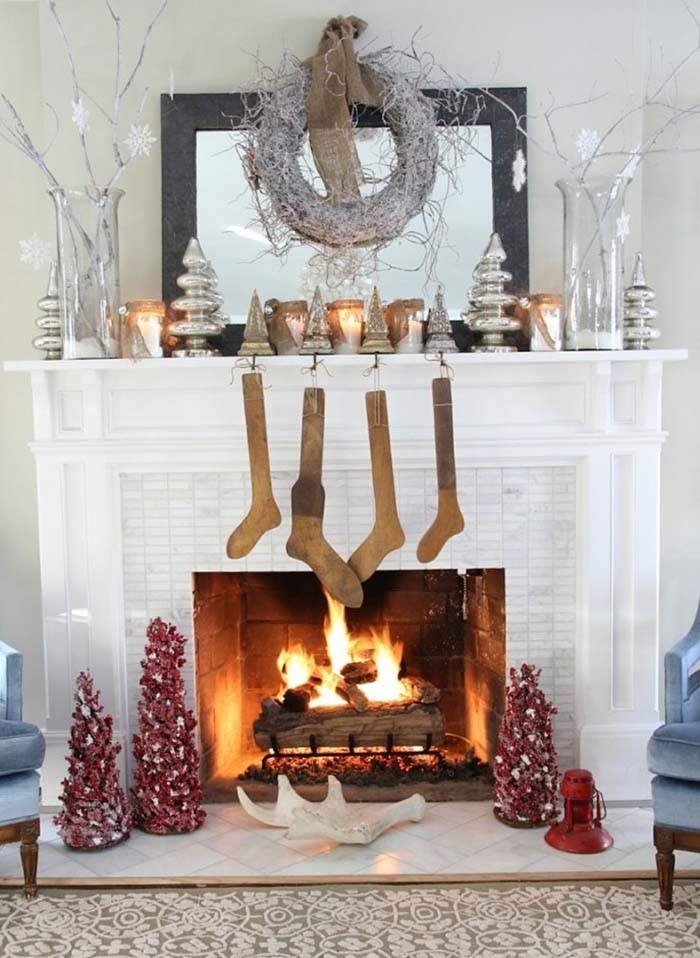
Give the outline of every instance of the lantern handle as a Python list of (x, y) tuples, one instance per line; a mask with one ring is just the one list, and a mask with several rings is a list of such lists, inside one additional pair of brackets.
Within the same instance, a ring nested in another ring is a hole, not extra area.
[[(597, 807), (597, 822), (604, 820), (607, 816), (607, 807), (603, 795), (597, 788), (595, 791)], [(602, 803), (603, 813), (601, 816), (601, 804)]]

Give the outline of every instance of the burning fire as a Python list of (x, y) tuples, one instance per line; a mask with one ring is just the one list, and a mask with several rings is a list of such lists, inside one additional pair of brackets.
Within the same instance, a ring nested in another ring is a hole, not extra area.
[(335, 691), (343, 667), (352, 662), (361, 662), (370, 657), (377, 667), (377, 679), (358, 686), (370, 702), (393, 702), (406, 697), (399, 678), (404, 643), (391, 641), (386, 624), (380, 631), (372, 629), (364, 635), (352, 636), (347, 628), (344, 605), (335, 600), (324, 590), (328, 611), (324, 624), (324, 629), (329, 665), (317, 664), (313, 654), (299, 645), (281, 651), (276, 662), (282, 679), (281, 697), (287, 689), (299, 688), (313, 680), (319, 693), (310, 703), (310, 707), (345, 705), (344, 701)]

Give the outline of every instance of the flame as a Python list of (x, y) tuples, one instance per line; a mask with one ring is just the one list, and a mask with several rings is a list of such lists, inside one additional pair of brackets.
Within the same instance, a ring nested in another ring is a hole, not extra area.
[(324, 629), (329, 665), (318, 664), (313, 655), (302, 646), (297, 644), (280, 652), (277, 662), (282, 681), (281, 696), (285, 690), (305, 685), (313, 679), (319, 693), (310, 703), (312, 707), (345, 705), (344, 701), (335, 690), (341, 670), (347, 663), (371, 657), (377, 668), (377, 680), (359, 686), (370, 702), (383, 702), (398, 701), (405, 697), (399, 678), (404, 643), (391, 641), (386, 623), (381, 630), (374, 629), (354, 637), (348, 630), (344, 605), (336, 600), (324, 590), (328, 611), (324, 624)]

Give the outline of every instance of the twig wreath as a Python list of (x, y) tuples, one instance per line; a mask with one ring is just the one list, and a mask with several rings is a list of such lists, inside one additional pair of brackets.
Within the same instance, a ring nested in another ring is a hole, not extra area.
[(384, 70), (377, 64), (376, 71), (386, 89), (382, 109), (385, 123), (392, 135), (396, 152), (394, 167), (382, 189), (368, 197), (358, 195), (334, 199), (317, 191), (304, 175), (301, 163), (301, 155), (306, 133), (306, 100), (311, 72), (301, 64), (295, 79), (284, 92), (271, 98), (265, 106), (255, 140), (255, 171), (275, 213), (294, 231), (311, 242), (333, 247), (349, 247), (377, 245), (397, 237), (412, 217), (421, 210), (430, 196), (435, 182), (438, 155), (434, 108), (430, 101), (401, 78)]
[[(274, 244), (284, 226), (304, 241), (331, 248), (381, 247), (400, 235), (409, 221), (425, 207), (434, 187), (440, 156), (436, 122), (437, 104), (419, 91), (422, 70), (413, 75), (396, 69), (397, 51), (388, 48), (356, 60), (351, 42), (366, 26), (355, 18), (334, 18), (326, 27), (317, 55), (309, 62), (286, 62), (289, 68), (271, 76), (258, 96), (246, 158), (259, 218)], [(370, 196), (361, 196), (358, 188), (363, 178), (352, 139), (357, 119), (357, 104), (375, 106), (391, 134), (395, 152), (384, 185)], [(318, 191), (305, 173), (302, 154), (308, 132), (315, 163), (326, 188), (325, 194)]]

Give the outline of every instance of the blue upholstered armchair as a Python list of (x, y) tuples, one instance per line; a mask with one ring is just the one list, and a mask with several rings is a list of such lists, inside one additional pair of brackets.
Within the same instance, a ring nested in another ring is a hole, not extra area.
[(36, 893), (36, 881), (38, 850), (37, 840), (40, 832), (39, 813), (39, 769), (43, 761), (45, 750), (44, 737), (36, 726), (22, 722), (22, 655), (0, 641), (0, 843), (21, 842), (20, 850), (24, 876), (25, 897), (32, 898)]
[(665, 911), (672, 908), (674, 849), (700, 852), (700, 608), (688, 635), (667, 652), (665, 658), (665, 724), (655, 731), (648, 745), (647, 756), (649, 770), (655, 774), (652, 784), (654, 812), (654, 837), (661, 906)]

